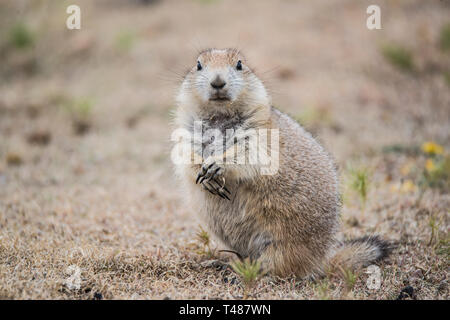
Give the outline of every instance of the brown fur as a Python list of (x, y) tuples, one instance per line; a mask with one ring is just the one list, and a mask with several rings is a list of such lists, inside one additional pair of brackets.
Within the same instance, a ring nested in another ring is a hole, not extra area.
[[(260, 260), (267, 270), (282, 276), (292, 274), (300, 276), (322, 273), (330, 261), (342, 261), (348, 267), (364, 265), (379, 258), (376, 244), (369, 241), (339, 246), (336, 236), (338, 230), (340, 205), (337, 175), (333, 161), (325, 150), (297, 122), (271, 106), (263, 85), (247, 66), (240, 73), (232, 70), (241, 53), (234, 49), (222, 50), (210, 49), (200, 54), (199, 60), (208, 70), (203, 74), (198, 74), (195, 68), (187, 75), (180, 92), (176, 120), (178, 126), (191, 130), (193, 121), (202, 120), (208, 128), (218, 128), (222, 131), (228, 127), (249, 129), (254, 128), (280, 129), (279, 151), (279, 171), (273, 175), (261, 175), (257, 165), (227, 164), (220, 165), (220, 177), (226, 181), (226, 186), (231, 192), (230, 201), (209, 192), (196, 183), (196, 178), (202, 166), (198, 164), (178, 165), (176, 169), (183, 183), (191, 205), (204, 219), (212, 232), (227, 246), (242, 256)], [(208, 85), (198, 86), (196, 80), (214, 76), (214, 70), (225, 68), (232, 73), (226, 81), (242, 83), (239, 94), (227, 103), (201, 100)], [(235, 152), (232, 146), (223, 153), (228, 154)], [(210, 159), (203, 158), (202, 162), (214, 161)]]

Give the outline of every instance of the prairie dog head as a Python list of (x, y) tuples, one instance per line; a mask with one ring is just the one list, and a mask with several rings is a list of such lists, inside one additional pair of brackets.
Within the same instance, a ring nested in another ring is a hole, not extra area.
[(180, 106), (196, 106), (200, 108), (212, 108), (218, 111), (222, 110), (226, 112), (233, 108), (238, 108), (244, 106), (270, 106), (270, 99), (263, 84), (247, 65), (245, 59), (237, 49), (209, 49), (200, 53), (197, 59), (185, 77), (176, 100)]

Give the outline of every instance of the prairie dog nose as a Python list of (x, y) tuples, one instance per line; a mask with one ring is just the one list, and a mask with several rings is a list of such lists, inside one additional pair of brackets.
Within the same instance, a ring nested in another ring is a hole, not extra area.
[(226, 84), (226, 82), (218, 75), (217, 75), (214, 80), (210, 83), (213, 88), (216, 89), (222, 89)]

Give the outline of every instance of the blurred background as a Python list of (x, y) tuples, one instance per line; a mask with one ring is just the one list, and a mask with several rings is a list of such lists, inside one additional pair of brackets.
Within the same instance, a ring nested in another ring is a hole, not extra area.
[[(186, 266), (185, 261), (202, 260), (190, 247), (196, 245), (197, 215), (183, 205), (170, 160), (171, 111), (175, 109), (174, 96), (185, 72), (195, 64), (198, 51), (207, 47), (238, 47), (271, 93), (274, 106), (289, 114), (310, 130), (335, 158), (340, 170), (344, 203), (342, 214), (345, 233), (350, 236), (376, 231), (405, 244), (404, 254), (413, 256), (424, 269), (431, 256), (437, 261), (435, 276), (422, 291), (424, 297), (445, 297), (449, 291), (439, 291), (448, 255), (448, 223), (450, 164), (448, 153), (450, 146), (450, 1), (444, 0), (330, 0), (326, 1), (142, 0), (55, 1), (51, 0), (2, 0), (0, 7), (0, 259), (0, 297), (24, 298), (83, 297), (98, 293), (107, 298), (154, 297), (230, 297), (213, 287), (206, 289), (178, 274)], [(65, 268), (72, 263), (82, 266), (84, 291), (64, 291)], [(81, 7), (81, 30), (68, 30), (66, 9), (71, 3)], [(366, 8), (373, 3), (381, 8), (381, 30), (368, 30)], [(362, 293), (362, 297), (390, 297), (405, 282), (401, 277), (391, 280), (392, 292)], [(157, 273), (153, 264), (142, 270), (141, 263), (150, 260), (165, 264), (175, 275)], [(412, 272), (421, 269), (410, 258), (407, 266), (393, 263)], [(426, 243), (413, 254), (410, 243)], [(282, 288), (277, 297), (292, 298)], [(271, 298), (276, 291), (273, 287), (264, 297)], [(211, 270), (211, 282), (219, 281)], [(445, 257), (434, 252), (443, 248)]]

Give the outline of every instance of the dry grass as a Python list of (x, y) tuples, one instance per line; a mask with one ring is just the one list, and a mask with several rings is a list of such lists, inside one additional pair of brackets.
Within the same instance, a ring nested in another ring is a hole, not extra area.
[[(450, 201), (447, 158), (450, 147), (450, 109), (448, 31), (450, 9), (446, 1), (376, 1), (382, 8), (382, 31), (370, 31), (365, 28), (366, 9), (362, 1), (183, 1), (163, 0), (144, 7), (137, 1), (78, 1), (82, 9), (82, 30), (65, 30), (65, 9), (69, 2), (37, 1), (4, 1), (0, 2), (0, 227), (0, 299), (140, 299), (219, 298), (280, 299), (396, 299), (405, 287), (412, 286), (416, 299), (448, 299), (449, 219)], [(237, 257), (225, 252), (197, 227), (203, 224), (182, 200), (169, 158), (170, 115), (174, 91), (182, 71), (194, 62), (196, 49), (209, 46), (240, 46), (272, 92), (274, 104), (302, 121), (337, 159), (342, 177), (343, 194), (342, 225), (345, 238), (377, 233), (399, 245), (390, 258), (380, 265), (382, 278), (380, 290), (367, 289), (365, 269), (351, 274), (348, 270), (316, 281), (266, 276), (258, 278), (247, 290), (240, 276), (219, 261), (230, 263)], [(350, 167), (367, 168), (371, 174), (364, 187), (363, 215), (360, 189), (352, 190)], [(444, 148), (441, 154), (426, 153), (421, 147), (425, 141), (434, 141)], [(79, 289), (66, 282), (77, 269), (80, 273)], [(390, 49), (387, 59), (384, 44), (409, 49), (406, 55)], [(414, 64), (414, 73), (398, 66)]]

